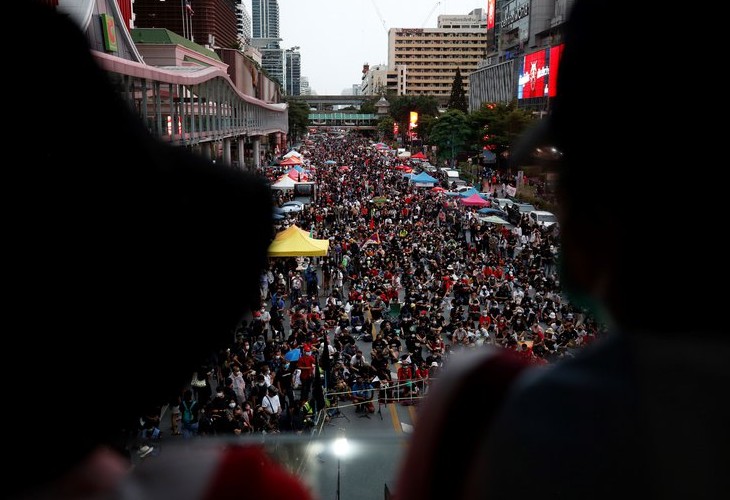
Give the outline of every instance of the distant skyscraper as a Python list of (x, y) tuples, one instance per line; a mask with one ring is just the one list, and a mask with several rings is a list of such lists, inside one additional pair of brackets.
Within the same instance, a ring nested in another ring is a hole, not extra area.
[(288, 49), (284, 52), (285, 58), (285, 91), (286, 95), (295, 96), (301, 95), (301, 55), (298, 51), (298, 47)]
[(262, 66), (270, 76), (283, 85), (285, 80), (283, 66), (283, 52), (280, 46), (280, 29), (278, 0), (252, 0), (252, 37), (251, 44), (260, 50), (262, 57)]
[(279, 9), (278, 0), (252, 0), (252, 38), (260, 38), (280, 39), (280, 34)]
[(237, 29), (239, 40), (245, 45), (249, 45), (252, 35), (252, 22), (251, 17), (245, 5), (245, 0), (238, 0), (236, 7)]
[(312, 92), (310, 86), (308, 77), (302, 76), (300, 79), (300, 95), (312, 95)]

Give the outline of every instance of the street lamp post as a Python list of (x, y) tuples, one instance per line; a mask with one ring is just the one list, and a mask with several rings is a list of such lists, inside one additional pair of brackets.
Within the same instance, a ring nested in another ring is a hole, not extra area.
[(333, 444), (333, 452), (337, 457), (337, 479), (336, 496), (336, 500), (340, 500), (341, 496), (341, 458), (345, 457), (349, 453), (350, 447), (348, 442), (345, 437), (340, 437), (335, 440)]

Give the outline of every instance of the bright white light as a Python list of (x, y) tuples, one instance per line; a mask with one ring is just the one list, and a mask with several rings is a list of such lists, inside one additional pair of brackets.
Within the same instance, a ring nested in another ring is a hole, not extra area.
[(350, 446), (348, 440), (345, 438), (337, 438), (333, 443), (333, 453), (338, 457), (342, 458), (348, 455), (350, 450)]

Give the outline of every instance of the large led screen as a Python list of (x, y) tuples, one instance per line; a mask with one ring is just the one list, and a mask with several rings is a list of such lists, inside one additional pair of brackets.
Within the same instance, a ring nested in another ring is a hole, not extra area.
[(560, 59), (563, 51), (564, 45), (562, 44), (557, 46), (550, 48), (549, 65), (550, 70), (549, 74), (548, 95), (550, 97), (555, 97), (557, 94), (557, 82)]
[(524, 56), (519, 73), (518, 84), (518, 99), (525, 99), (539, 97), (543, 97), (548, 95), (549, 68), (547, 60), (548, 50), (541, 50)]

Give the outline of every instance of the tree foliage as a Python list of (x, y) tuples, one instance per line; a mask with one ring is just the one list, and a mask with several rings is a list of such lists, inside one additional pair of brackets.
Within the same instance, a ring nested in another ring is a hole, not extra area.
[(377, 112), (375, 105), (379, 98), (378, 96), (374, 98), (368, 99), (362, 102), (359, 113), (364, 114), (376, 114)]
[(430, 131), (430, 143), (438, 146), (438, 155), (440, 159), (452, 158), (468, 147), (471, 138), (473, 134), (466, 114), (459, 110), (454, 109), (448, 111), (439, 117), (432, 125)]
[(498, 103), (484, 103), (480, 108), (469, 115), (470, 127), (473, 131), (472, 142), (474, 150), (481, 150), (485, 147), (496, 154), (498, 158), (503, 158), (515, 141), (532, 122), (534, 118), (530, 112), (517, 107), (515, 100), (508, 104)]
[(394, 119), (390, 116), (385, 116), (378, 121), (377, 126), (378, 131), (380, 136), (386, 141), (390, 141), (394, 139), (393, 130)]
[(289, 132), (288, 134), (291, 142), (297, 142), (306, 131), (309, 124), (309, 107), (306, 102), (297, 100), (288, 100), (288, 118)]
[(456, 109), (462, 111), (463, 113), (467, 113), (468, 109), (465, 90), (462, 76), (459, 68), (457, 67), (451, 90), (451, 94), (447, 105), (447, 109), (452, 110)]

